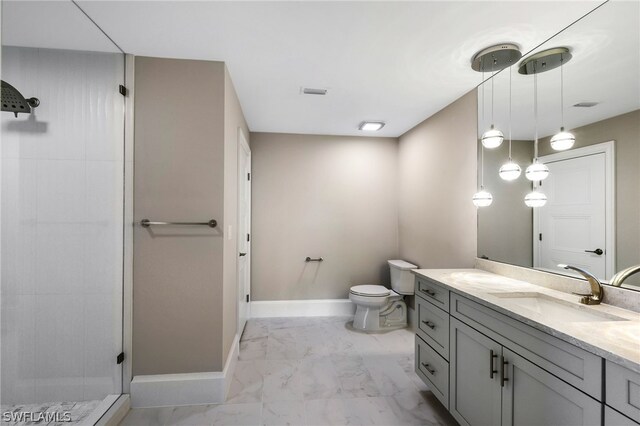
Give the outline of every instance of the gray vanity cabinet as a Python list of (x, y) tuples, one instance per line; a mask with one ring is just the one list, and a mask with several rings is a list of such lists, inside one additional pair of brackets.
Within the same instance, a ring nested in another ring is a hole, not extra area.
[(451, 317), (450, 388), (450, 403), (449, 410), (459, 423), (466, 426), (479, 425), (500, 425), (501, 419), (501, 391), (499, 379), (499, 364), (502, 353), (501, 345), (458, 320)]
[(466, 426), (479, 425), (500, 425), (504, 426), (527, 425), (600, 425), (602, 404), (512, 351), (458, 320), (452, 317), (451, 321), (450, 402), (449, 410), (459, 423)]
[(602, 404), (508, 349), (503, 347), (503, 358), (505, 363), (504, 374), (504, 385), (502, 389), (502, 426), (529, 425), (569, 425), (573, 426), (586, 425), (601, 426), (601, 416)]

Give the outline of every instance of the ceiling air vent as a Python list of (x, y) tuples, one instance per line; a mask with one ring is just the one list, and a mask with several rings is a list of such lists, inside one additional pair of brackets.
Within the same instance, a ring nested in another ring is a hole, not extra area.
[(585, 108), (589, 108), (594, 106), (598, 104), (598, 102), (582, 102), (572, 105), (575, 107)]
[(313, 88), (301, 88), (301, 92), (302, 94), (311, 95), (326, 95), (327, 93), (327, 89)]

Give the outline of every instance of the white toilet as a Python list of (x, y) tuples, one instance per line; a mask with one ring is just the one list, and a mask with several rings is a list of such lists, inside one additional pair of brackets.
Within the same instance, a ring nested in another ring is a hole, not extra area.
[(410, 270), (418, 268), (417, 266), (402, 260), (389, 260), (392, 290), (380, 285), (359, 285), (351, 287), (349, 297), (356, 306), (356, 311), (353, 323), (353, 328), (358, 330), (372, 332), (403, 328), (407, 326), (407, 308), (403, 299), (405, 295), (414, 295), (414, 278)]

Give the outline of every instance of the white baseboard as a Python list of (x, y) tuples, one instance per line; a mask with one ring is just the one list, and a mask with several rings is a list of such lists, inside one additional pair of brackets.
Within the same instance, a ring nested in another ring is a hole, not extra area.
[(294, 300), (272, 301), (251, 301), (251, 314), (252, 318), (284, 317), (302, 317), (325, 316), (354, 316), (355, 306), (349, 299), (323, 299), (321, 300)]
[(175, 374), (168, 374), (135, 376), (131, 383), (131, 404), (132, 408), (208, 404), (224, 403), (231, 383), (233, 374), (235, 369), (239, 352), (239, 336), (236, 335), (225, 364), (224, 370), (220, 372), (210, 372)]

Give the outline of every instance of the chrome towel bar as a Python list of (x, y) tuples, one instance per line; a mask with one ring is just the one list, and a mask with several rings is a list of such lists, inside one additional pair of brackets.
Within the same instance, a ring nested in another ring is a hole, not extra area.
[(206, 222), (171, 222), (151, 221), (148, 219), (143, 219), (139, 222), (141, 226), (147, 228), (151, 226), (162, 226), (169, 225), (174, 226), (172, 225), (183, 226), (207, 226), (213, 228), (217, 227), (217, 221), (213, 219)]
[(322, 257), (316, 258), (306, 257), (305, 262), (322, 262), (323, 260), (323, 258)]

